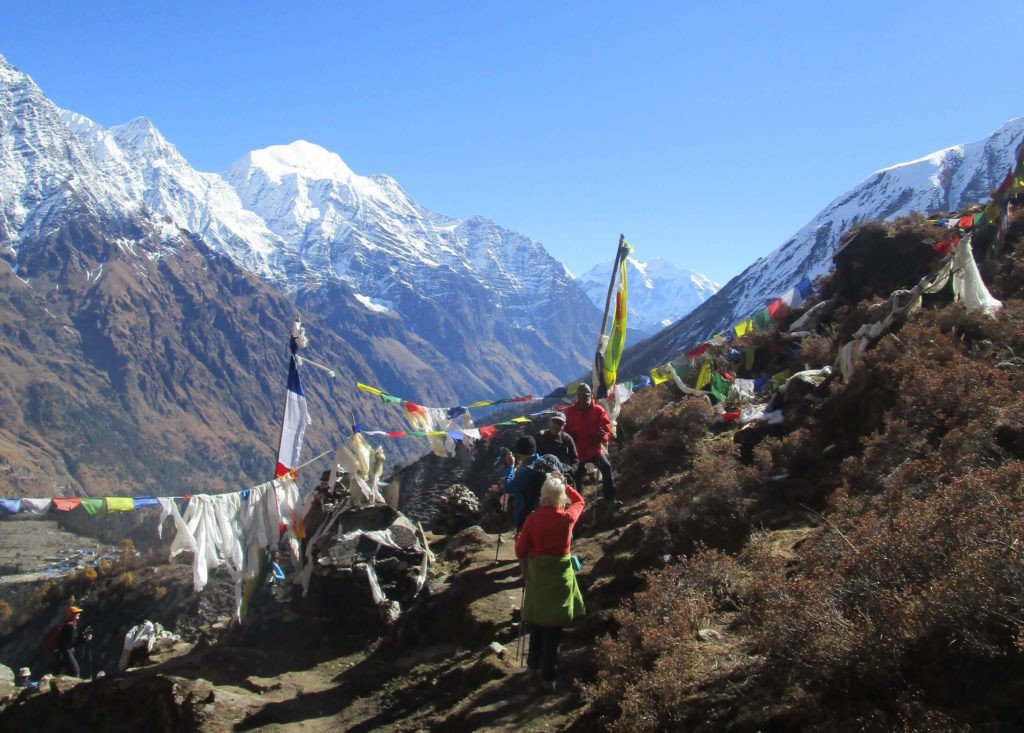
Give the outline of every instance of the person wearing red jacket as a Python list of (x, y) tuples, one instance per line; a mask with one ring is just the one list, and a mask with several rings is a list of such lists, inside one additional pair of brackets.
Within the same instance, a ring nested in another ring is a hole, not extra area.
[(582, 595), (578, 586), (570, 555), (572, 531), (585, 506), (584, 498), (575, 490), (567, 485), (559, 473), (548, 474), (541, 489), (539, 505), (527, 518), (515, 541), (516, 556), (525, 564), (526, 583), (522, 619), (529, 624), (530, 638), (527, 666), (530, 674), (546, 692), (554, 692), (558, 658), (558, 650), (563, 628), (585, 613)]
[(575, 403), (561, 410), (566, 416), (566, 432), (574, 439), (579, 459), (579, 465), (575, 472), (574, 482), (577, 487), (581, 487), (587, 464), (592, 463), (596, 465), (602, 476), (604, 498), (613, 508), (622, 505), (616, 498), (611, 464), (606, 448), (611, 436), (611, 421), (605, 409), (594, 401), (591, 387), (584, 383), (579, 386)]

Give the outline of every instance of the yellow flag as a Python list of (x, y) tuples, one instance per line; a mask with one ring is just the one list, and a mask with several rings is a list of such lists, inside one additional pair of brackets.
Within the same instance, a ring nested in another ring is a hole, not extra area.
[(108, 512), (125, 511), (134, 511), (134, 503), (131, 497), (108, 497), (106, 500), (107, 508)]
[(707, 360), (703, 362), (697, 378), (695, 389), (700, 390), (707, 386), (711, 383), (712, 377), (711, 362)]
[(357, 383), (357, 389), (366, 392), (375, 396), (380, 397), (382, 393), (382, 390), (371, 386), (366, 385), (362, 383)]
[(654, 368), (649, 373), (652, 380), (655, 385), (659, 385), (673, 378), (671, 363)]
[(630, 245), (623, 240), (622, 245), (625, 251), (620, 258), (619, 273), (619, 283), (610, 335), (604, 352), (602, 369), (604, 385), (609, 391), (616, 382), (618, 366), (624, 349), (626, 334), (626, 327), (628, 304), (627, 269), (627, 258), (632, 249)]
[(737, 337), (741, 337), (753, 331), (753, 320), (749, 318), (735, 325), (734, 328)]

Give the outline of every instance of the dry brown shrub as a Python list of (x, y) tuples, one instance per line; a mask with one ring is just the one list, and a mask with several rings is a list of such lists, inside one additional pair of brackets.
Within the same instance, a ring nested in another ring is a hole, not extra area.
[(836, 343), (830, 335), (814, 335), (803, 338), (800, 345), (800, 358), (806, 369), (815, 369), (834, 364), (838, 353)]
[(715, 610), (733, 606), (736, 586), (740, 583), (742, 568), (726, 555), (712, 551), (702, 551), (681, 563), (647, 574), (649, 588), (626, 603), (625, 608), (615, 613), (620, 628), (616, 637), (603, 637), (598, 641), (597, 660), (599, 670), (596, 682), (586, 689), (587, 698), (602, 712), (603, 722), (610, 730), (627, 731), (677, 730), (686, 728), (694, 711), (686, 703), (696, 687), (714, 671), (716, 659), (698, 639), (697, 632), (704, 627), (716, 625)]
[(125, 571), (120, 575), (118, 580), (120, 584), (125, 585), (131, 585), (133, 582), (133, 574), (129, 571)]
[(1024, 464), (1011, 460), (998, 468), (974, 472), (917, 499), (910, 490), (894, 489), (861, 517), (830, 516), (832, 527), (824, 528), (800, 548), (802, 570), (783, 578), (777, 572), (761, 575), (745, 589), (753, 627), (772, 672), (822, 691), (891, 698), (920, 689), (939, 697), (951, 696), (950, 678), (957, 678), (956, 685), (974, 688), (982, 669), (987, 682), (1015, 664), (1016, 642), (1024, 625), (1020, 614), (1024, 588), (1021, 539), (1024, 529)]
[(717, 441), (712, 445), (703, 444), (688, 470), (671, 477), (670, 484), (661, 487), (667, 489), (652, 503), (651, 512), (665, 538), (665, 546), (671, 552), (692, 553), (700, 543), (718, 549), (735, 551), (742, 547), (750, 530), (750, 521), (747, 496), (763, 481), (763, 474), (755, 467), (743, 465), (739, 459), (739, 449), (731, 444), (723, 441)]
[(706, 400), (686, 397), (678, 401), (665, 403), (652, 399), (655, 395), (650, 391), (650, 395), (633, 415), (650, 415), (641, 433), (619, 455), (617, 468), (620, 474), (625, 497), (645, 491), (652, 477), (685, 469), (692, 459), (702, 439), (708, 434), (714, 414)]

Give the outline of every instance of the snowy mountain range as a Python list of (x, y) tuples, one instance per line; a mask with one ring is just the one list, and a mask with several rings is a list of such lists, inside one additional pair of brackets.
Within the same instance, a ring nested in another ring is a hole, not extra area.
[(887, 220), (918, 212), (929, 214), (952, 211), (987, 200), (990, 190), (999, 185), (1011, 165), (1015, 148), (1024, 136), (1024, 116), (1008, 122), (983, 140), (950, 147), (920, 158), (878, 170), (849, 191), (837, 197), (792, 237), (770, 254), (754, 262), (690, 314), (655, 336), (629, 349), (624, 356), (624, 369), (644, 370), (674, 357), (712, 335), (749, 316), (792, 287), (804, 277), (813, 279), (828, 272), (841, 237), (854, 226), (871, 220)]
[[(251, 151), (221, 175), (196, 171), (148, 119), (140, 118), (123, 125), (104, 127), (77, 113), (57, 109), (28, 77), (0, 58), (0, 82), (8, 131), (0, 155), (0, 234), (9, 263), (16, 264), (19, 242), (44, 227), (49, 212), (61, 212), (72, 192), (76, 202), (86, 201), (88, 210), (111, 218), (153, 214), (170, 227), (194, 233), (215, 250), (314, 311), (319, 303), (344, 299), (376, 315), (396, 318), (413, 334), (432, 343), (443, 360), (454, 360), (475, 371), (468, 389), (507, 391), (512, 383), (521, 391), (549, 389), (574, 375), (588, 363), (599, 314), (566, 268), (534, 241), (483, 218), (457, 219), (423, 209), (390, 176), (358, 176), (336, 154), (305, 141)], [(493, 349), (530, 364), (529, 369), (491, 373), (473, 358)]]
[[(706, 276), (685, 270), (659, 257), (645, 263), (630, 257), (627, 261), (627, 279), (629, 286), (629, 304), (628, 325), (646, 335), (652, 335), (685, 316), (719, 290), (722, 285), (710, 281)], [(606, 261), (595, 266), (579, 277), (579, 281), (587, 295), (598, 308), (604, 308), (613, 261)]]

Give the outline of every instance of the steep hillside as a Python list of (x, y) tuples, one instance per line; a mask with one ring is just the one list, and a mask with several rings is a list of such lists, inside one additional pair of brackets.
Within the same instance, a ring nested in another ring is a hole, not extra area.
[(748, 317), (806, 277), (812, 280), (829, 272), (832, 258), (845, 234), (858, 224), (876, 220), (890, 220), (916, 212), (928, 214), (953, 211), (987, 200), (990, 191), (1001, 182), (1011, 164), (1016, 147), (1024, 137), (1024, 118), (1015, 118), (984, 140), (945, 149), (919, 159), (878, 170), (852, 189), (835, 199), (778, 249), (750, 265), (686, 317), (649, 339), (628, 349), (623, 360), (623, 373), (641, 372), (677, 356), (713, 335)]
[[(464, 481), (484, 498), (481, 521), (499, 536), (471, 526), (430, 540), (439, 559), (425, 590), (390, 631), (374, 623), (368, 587), (342, 601), (324, 584), (294, 618), (266, 617), (124, 677), (25, 697), (0, 712), (5, 730), (68, 729), (85, 714), (98, 731), (120, 731), (144, 721), (185, 731), (258, 730), (894, 730), (1018, 730), (1023, 710), (1018, 692), (1024, 681), (1024, 581), (1019, 548), (1024, 512), (1024, 424), (1017, 408), (1024, 378), (1024, 300), (1024, 218), (1023, 211), (1012, 220), (1005, 250), (994, 248), (992, 230), (975, 233), (973, 240), (987, 286), (1004, 304), (994, 317), (966, 311), (946, 287), (878, 333), (847, 381), (825, 372), (790, 379), (771, 401), (782, 419), (743, 427), (723, 423), (706, 400), (683, 395), (671, 382), (637, 393), (624, 407), (613, 457), (624, 507), (615, 513), (596, 499), (598, 486), (584, 485), (589, 506), (574, 532), (588, 616), (564, 635), (558, 694), (536, 693), (521, 668), (515, 614), (522, 590), (504, 522), (487, 490), (500, 445), (485, 443), (446, 475), (434, 458), (418, 474)], [(912, 220), (860, 228), (821, 290), (823, 318), (811, 335), (759, 334), (759, 346), (785, 345), (776, 355), (792, 370), (830, 364), (853, 333), (890, 312), (889, 293), (913, 286), (943, 260), (933, 247), (934, 226)], [(882, 269), (867, 266), (895, 251), (913, 253)], [(729, 350), (716, 348), (707, 357), (725, 363)]]

